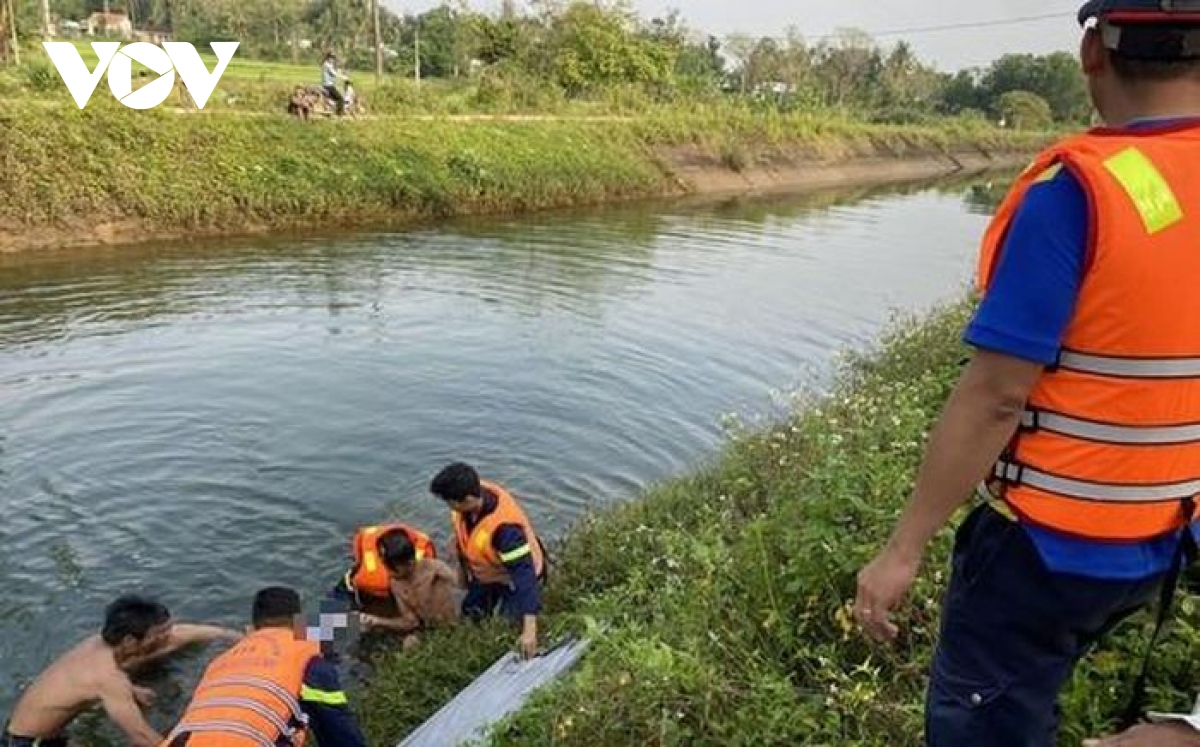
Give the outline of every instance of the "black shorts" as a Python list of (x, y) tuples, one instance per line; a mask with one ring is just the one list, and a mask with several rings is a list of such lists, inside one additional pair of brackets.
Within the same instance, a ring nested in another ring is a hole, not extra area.
[(19, 736), (11, 734), (6, 728), (0, 738), (0, 747), (68, 747), (68, 738), (60, 736), (49, 738), (40, 738)]

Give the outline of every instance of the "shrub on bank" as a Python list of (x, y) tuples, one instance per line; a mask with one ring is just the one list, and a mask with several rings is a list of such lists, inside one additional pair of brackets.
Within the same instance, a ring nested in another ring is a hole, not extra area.
[(952, 119), (929, 126), (876, 125), (812, 115), (766, 115), (745, 109), (711, 105), (646, 117), (556, 118), (511, 121), (381, 118), (354, 121), (322, 120), (306, 124), (286, 117), (155, 110), (134, 112), (98, 93), (83, 111), (55, 106), (0, 110), (0, 195), (0, 218), (9, 229), (50, 228), (68, 232), (106, 223), (129, 224), (148, 232), (234, 231), (257, 227), (362, 222), (480, 212), (517, 211), (666, 193), (681, 187), (662, 149), (687, 145), (714, 164), (763, 164), (809, 158), (834, 160), (861, 156), (929, 155), (954, 150), (1029, 152), (1046, 140), (1046, 135), (1004, 132)]
[[(695, 474), (650, 490), (642, 499), (601, 514), (577, 527), (563, 545), (546, 602), (554, 628), (593, 632), (597, 642), (575, 674), (544, 692), (496, 734), (500, 745), (697, 744), (920, 744), (925, 671), (936, 632), (938, 604), (947, 572), (950, 530), (941, 533), (901, 620), (905, 632), (897, 648), (882, 650), (864, 643), (848, 614), (856, 571), (878, 550), (907, 496), (929, 429), (959, 372), (966, 351), (957, 340), (969, 309), (962, 304), (897, 328), (876, 352), (849, 358), (829, 395), (799, 405), (793, 418), (767, 429), (735, 432), (724, 455)], [(437, 707), (423, 699), (424, 677), (431, 675), (450, 692), (469, 683), (508, 642), (503, 639), (479, 640), (481, 633), (470, 628), (445, 634), (411, 655), (394, 654), (380, 663), (381, 676), (363, 694), (373, 744), (393, 743)], [(1147, 639), (1150, 617), (1145, 613), (1127, 624), (1080, 668), (1064, 699), (1063, 744), (1077, 745), (1084, 736), (1104, 732), (1121, 707)], [(1178, 619), (1157, 654), (1152, 697), (1156, 708), (1189, 709), (1200, 684), (1200, 640), (1194, 623), (1195, 597), (1185, 597)], [(411, 700), (424, 707), (395, 711), (383, 706)]]

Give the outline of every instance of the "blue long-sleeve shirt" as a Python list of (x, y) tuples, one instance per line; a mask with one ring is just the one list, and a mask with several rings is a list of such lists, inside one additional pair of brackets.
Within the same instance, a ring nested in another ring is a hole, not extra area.
[(341, 684), (338, 670), (330, 660), (319, 656), (312, 659), (306, 667), (300, 697), (301, 708), (309, 719), (309, 731), (320, 747), (366, 747), (366, 742), (355, 716), (349, 707), (347, 696)]

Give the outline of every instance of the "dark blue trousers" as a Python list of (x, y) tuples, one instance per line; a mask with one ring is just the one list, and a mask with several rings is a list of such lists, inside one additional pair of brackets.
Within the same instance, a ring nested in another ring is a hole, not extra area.
[(467, 591), (461, 606), (463, 616), (473, 621), (477, 622), (497, 614), (516, 620), (521, 616), (512, 610), (514, 591), (508, 584), (482, 584), (472, 581), (468, 585)]
[(1163, 576), (1137, 581), (1109, 581), (1049, 572), (1024, 528), (986, 505), (973, 511), (956, 534), (951, 580), (943, 606), (941, 636), (934, 657), (926, 707), (926, 743), (932, 747), (1054, 747), (1059, 718), (1057, 697), (1077, 662), (1096, 641), (1126, 617), (1154, 601)]

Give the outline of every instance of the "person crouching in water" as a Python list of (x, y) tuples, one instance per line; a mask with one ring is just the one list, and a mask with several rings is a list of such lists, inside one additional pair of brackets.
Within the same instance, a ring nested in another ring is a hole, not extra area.
[(452, 626), (460, 620), (460, 606), (464, 591), (454, 570), (447, 564), (428, 553), (420, 553), (406, 532), (396, 531), (385, 535), (379, 540), (379, 552), (389, 577), (389, 590), (398, 612), (394, 618), (361, 613), (359, 619), (364, 629), (390, 631), (404, 636), (404, 648), (410, 648), (418, 643), (417, 632), (428, 628)]
[(163, 739), (146, 720), (140, 708), (152, 703), (154, 692), (131, 683), (127, 672), (171, 655), (188, 646), (241, 638), (240, 633), (215, 626), (174, 623), (167, 608), (156, 600), (126, 594), (107, 606), (102, 631), (82, 641), (47, 668), (21, 696), (0, 740), (0, 747), (67, 747), (66, 731), (71, 721), (98, 702), (132, 747), (156, 747)]
[(475, 469), (463, 463), (455, 463), (442, 470), (431, 483), (430, 490), (450, 508), (462, 578), (468, 590), (462, 604), (462, 613), (475, 621), (499, 612), (522, 624), (517, 648), (523, 658), (533, 658), (538, 652), (538, 618), (541, 608), (541, 584), (545, 575), (545, 552), (528, 517), (510, 493), (497, 484), (481, 480)]
[(161, 747), (227, 747), (247, 745), (302, 747), (312, 736), (320, 747), (366, 747), (366, 741), (341, 684), (338, 668), (322, 650), (321, 642), (308, 639), (300, 595), (289, 587), (267, 587), (255, 594), (251, 613), (252, 627), (241, 642), (208, 665), (184, 714)]

